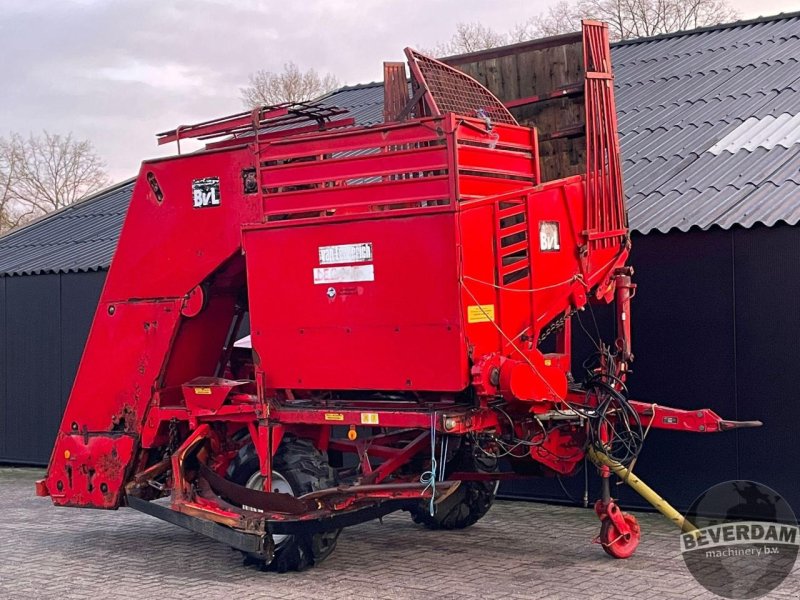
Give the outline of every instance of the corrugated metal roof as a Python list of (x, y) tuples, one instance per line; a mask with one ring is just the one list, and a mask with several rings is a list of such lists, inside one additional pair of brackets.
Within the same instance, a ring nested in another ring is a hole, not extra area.
[[(676, 229), (764, 225), (770, 226), (781, 221), (794, 225), (800, 220), (800, 20), (800, 13), (615, 44), (612, 49), (616, 79), (618, 112), (625, 187), (632, 230), (643, 233)], [(133, 181), (121, 184), (0, 238), (0, 275), (93, 270), (109, 267), (133, 186)], [(378, 82), (341, 88), (323, 98), (320, 103), (348, 109), (359, 125), (372, 125), (383, 121), (383, 85)]]
[(792, 225), (800, 222), (800, 15), (795, 14), (648, 40), (634, 40), (615, 45), (612, 51), (617, 89), (617, 103), (625, 185), (631, 228), (642, 233), (679, 229), (740, 226), (749, 227), (759, 222), (770, 226), (782, 220)]
[(78, 203), (47, 215), (28, 226), (0, 237), (0, 276), (100, 270), (108, 267), (116, 247), (120, 231), (135, 183), (131, 180), (114, 186)]
[(735, 153), (743, 149), (751, 152), (758, 147), (762, 147), (768, 150), (780, 145), (787, 149), (800, 142), (800, 113), (793, 115), (784, 112), (777, 117), (769, 115), (762, 118), (754, 117), (749, 118), (709, 149), (712, 154), (718, 155), (725, 152)]
[(320, 103), (327, 106), (336, 106), (349, 109), (349, 116), (353, 117), (358, 125), (366, 126), (383, 122), (383, 111), (384, 105), (383, 82), (372, 82), (353, 86), (347, 86), (333, 92), (322, 99)]

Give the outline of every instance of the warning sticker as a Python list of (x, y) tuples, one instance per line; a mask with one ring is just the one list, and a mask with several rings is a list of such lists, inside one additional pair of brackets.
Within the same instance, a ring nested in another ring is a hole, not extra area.
[(193, 392), (197, 395), (210, 395), (213, 393), (212, 392), (211, 388), (207, 387), (195, 387)]
[(365, 425), (379, 425), (379, 415), (376, 413), (361, 413), (361, 423)]
[(495, 320), (495, 306), (491, 304), (489, 305), (471, 305), (467, 307), (467, 311), (468, 323), (473, 323), (490, 322)]
[(345, 416), (341, 413), (325, 413), (324, 417), (326, 421), (343, 421)]

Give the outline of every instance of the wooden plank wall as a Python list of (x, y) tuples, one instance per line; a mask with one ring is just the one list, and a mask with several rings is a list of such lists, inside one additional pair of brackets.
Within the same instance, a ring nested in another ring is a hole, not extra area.
[[(527, 97), (542, 95), (567, 86), (582, 84), (584, 73), (581, 41), (575, 41), (566, 44), (547, 47), (526, 47), (522, 45), (499, 52), (478, 53), (471, 62), (468, 57), (460, 57), (445, 61), (471, 76), (484, 85), (504, 102)], [(537, 127), (541, 138), (553, 132), (565, 130), (584, 125), (584, 99), (582, 94), (554, 99), (512, 109), (511, 111), (520, 123)], [(573, 137), (543, 141), (540, 145), (542, 175), (545, 181), (585, 172), (585, 135)]]

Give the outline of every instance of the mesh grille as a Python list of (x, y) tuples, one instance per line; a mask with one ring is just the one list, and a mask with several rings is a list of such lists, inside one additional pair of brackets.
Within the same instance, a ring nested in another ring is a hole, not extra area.
[[(414, 73), (417, 78), (422, 77), (421, 85), (426, 83), (440, 114), (451, 112), (470, 117), (482, 117), (484, 113), (492, 122), (517, 125), (516, 120), (497, 97), (475, 80), (462, 72), (411, 49), (406, 49), (407, 54)], [(415, 64), (419, 69), (414, 69)]]

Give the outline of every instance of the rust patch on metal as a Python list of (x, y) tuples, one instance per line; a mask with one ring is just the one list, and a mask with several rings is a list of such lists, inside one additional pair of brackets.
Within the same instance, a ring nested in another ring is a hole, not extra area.
[(112, 416), (112, 425), (110, 431), (115, 432), (136, 433), (138, 424), (135, 408), (129, 404), (125, 404), (120, 412)]

